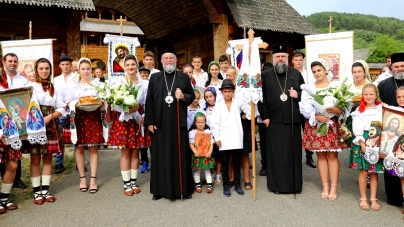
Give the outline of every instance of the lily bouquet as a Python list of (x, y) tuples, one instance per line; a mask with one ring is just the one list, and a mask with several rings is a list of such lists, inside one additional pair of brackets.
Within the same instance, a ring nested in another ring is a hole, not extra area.
[[(329, 113), (325, 110), (328, 108), (333, 108), (337, 106), (344, 110), (348, 110), (351, 106), (352, 101), (353, 93), (349, 91), (351, 84), (347, 85), (346, 83), (347, 79), (346, 77), (343, 82), (336, 86), (331, 86), (327, 88), (317, 91), (314, 94), (312, 91), (306, 84), (302, 85), (301, 88), (307, 92), (312, 96), (314, 101), (312, 104), (320, 114), (324, 115), (330, 118), (336, 115)], [(329, 125), (334, 124), (331, 120), (327, 123), (319, 122), (316, 132), (322, 136), (327, 135)]]

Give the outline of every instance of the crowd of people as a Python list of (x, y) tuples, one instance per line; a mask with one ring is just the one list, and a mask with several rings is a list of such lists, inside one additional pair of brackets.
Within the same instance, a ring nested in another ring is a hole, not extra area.
[[(101, 69), (95, 69), (92, 76), (91, 61), (85, 57), (75, 62), (65, 54), (60, 57), (59, 64), (62, 74), (52, 79), (52, 64), (45, 58), (38, 59), (35, 65), (35, 80), (30, 82), (17, 72), (18, 56), (12, 53), (4, 54), (0, 69), (0, 86), (4, 89), (32, 86), (46, 125), (47, 141), (45, 145), (24, 143), (20, 151), (13, 149), (3, 140), (8, 136), (2, 131), (0, 162), (3, 166), (0, 199), (0, 214), (19, 208), (8, 199), (11, 189), (20, 176), (16, 174), (23, 151), (30, 153), (30, 174), (34, 197), (34, 204), (56, 201), (50, 190), (52, 171), (52, 155), (56, 155), (55, 173), (63, 172), (63, 128), (71, 123), (73, 114), (77, 137), (74, 145), (80, 192), (97, 193), (98, 145), (108, 145), (121, 150), (120, 167), (123, 183), (123, 193), (128, 196), (140, 193), (141, 189), (137, 184), (138, 173), (146, 173), (149, 169), (148, 149), (151, 157), (151, 176), (150, 191), (153, 200), (185, 198), (190, 199), (193, 193), (203, 193), (201, 172), (205, 173), (206, 193), (212, 193), (216, 185), (222, 184), (224, 196), (231, 196), (231, 187), (238, 195), (243, 195), (245, 190), (252, 190), (249, 154), (252, 150), (251, 133), (251, 104), (235, 98), (236, 82), (239, 72), (237, 67), (231, 66), (227, 54), (209, 63), (205, 73), (201, 56), (194, 56), (191, 63), (178, 70), (175, 48), (168, 46), (163, 49), (161, 58), (162, 72), (154, 68), (154, 54), (147, 50), (140, 66), (137, 58), (129, 53), (123, 60), (125, 76), (117, 78), (110, 78), (110, 85), (140, 86), (137, 105), (125, 110), (106, 107), (103, 102), (96, 110), (86, 111), (75, 105), (80, 98), (89, 96), (97, 97), (98, 93), (96, 87), (105, 82)], [(286, 45), (274, 45), (273, 50), (273, 63), (262, 63), (262, 100), (258, 104), (258, 122), (262, 168), (258, 174), (267, 177), (267, 189), (276, 194), (300, 193), (303, 189), (302, 168), (302, 148), (306, 153), (306, 165), (318, 169), (319, 177), (323, 187), (320, 195), (322, 199), (336, 200), (340, 167), (338, 153), (350, 148), (350, 168), (359, 170), (359, 207), (364, 210), (380, 210), (377, 200), (378, 173), (384, 173), (388, 199), (391, 204), (401, 199), (404, 192), (404, 180), (386, 173), (382, 159), (373, 165), (364, 158), (367, 139), (371, 134), (370, 129), (375, 119), (380, 121), (382, 105), (404, 107), (404, 53), (396, 53), (388, 56), (390, 64), (375, 82), (371, 82), (368, 64), (362, 60), (352, 63), (352, 92), (355, 96), (351, 105), (343, 108), (336, 106), (326, 110), (328, 114), (321, 114), (313, 103), (313, 97), (309, 94), (334, 86), (328, 63), (321, 58), (309, 63), (310, 68), (303, 69), (304, 54), (296, 49), (289, 58)], [(341, 118), (351, 120), (354, 138), (350, 141), (341, 141)], [(89, 150), (90, 176), (89, 184), (87, 179), (84, 154), (85, 150)], [(321, 124), (330, 124), (325, 135), (319, 135), (317, 131)], [(366, 192), (368, 180), (370, 185), (370, 207), (367, 201)], [(314, 77), (310, 78), (306, 70), (310, 70)], [(104, 125), (109, 125), (109, 132), (105, 132)], [(301, 89), (303, 84), (307, 84), (308, 90)], [(317, 157), (317, 164), (313, 159), (314, 152)], [(289, 66), (289, 61), (293, 63), (294, 68)], [(44, 166), (40, 170), (41, 160)]]

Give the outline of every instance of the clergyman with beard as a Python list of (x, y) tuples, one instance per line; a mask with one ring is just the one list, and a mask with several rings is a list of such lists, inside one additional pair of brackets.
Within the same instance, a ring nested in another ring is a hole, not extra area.
[(191, 104), (195, 97), (188, 75), (176, 70), (177, 60), (174, 47), (163, 47), (161, 61), (163, 68), (162, 72), (153, 73), (150, 78), (147, 92), (144, 123), (152, 134), (151, 148), (151, 163), (152, 169), (151, 174), (150, 191), (153, 196), (153, 200), (157, 200), (163, 197), (170, 199), (180, 198), (181, 194), (180, 185), (180, 174), (178, 150), (177, 104), (179, 105), (180, 117), (180, 136), (182, 183), (182, 195), (186, 198), (192, 198), (192, 194), (194, 190), (194, 186), (191, 167), (191, 155), (188, 151), (189, 145), (187, 125), (187, 106)]
[[(299, 107), (298, 103), (301, 98), (301, 90), (300, 85), (305, 83), (301, 74), (298, 70), (288, 66), (287, 45), (275, 45), (273, 48), (273, 59), (274, 67), (267, 70), (262, 73), (262, 80), (263, 102), (257, 105), (262, 119), (267, 128), (265, 136), (266, 157), (267, 165), (267, 185), (268, 189), (276, 194), (283, 193), (299, 193), (302, 189), (302, 150), (301, 127), (301, 121)], [(292, 109), (292, 100), (293, 102), (293, 112)]]
[[(396, 91), (399, 87), (404, 86), (404, 53), (395, 53), (391, 55), (391, 67), (393, 76), (380, 82), (378, 86), (379, 91), (380, 95), (381, 101), (389, 105), (394, 106), (398, 106), (396, 99)], [(387, 197), (388, 204), (398, 206), (402, 206), (404, 201), (403, 196), (401, 189), (401, 183), (399, 177), (393, 176), (387, 172), (385, 172), (384, 175), (385, 188)]]

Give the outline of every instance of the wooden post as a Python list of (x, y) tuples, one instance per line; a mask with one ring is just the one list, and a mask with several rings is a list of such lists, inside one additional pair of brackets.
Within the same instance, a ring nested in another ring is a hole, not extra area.
[(213, 24), (213, 35), (214, 55), (214, 60), (218, 60), (220, 56), (226, 53), (226, 50), (228, 46), (228, 20), (227, 15), (223, 14), (221, 14), (222, 19), (222, 23)]
[[(255, 131), (256, 127), (255, 120), (255, 105), (251, 100), (251, 127), (252, 155), (252, 166), (253, 164), (252, 173), (252, 192), (253, 200), (256, 200), (256, 157), (255, 136)], [(250, 64), (251, 61), (251, 45), (254, 40), (254, 34), (255, 32), (251, 29), (249, 29), (248, 34), (249, 49), (248, 52), (248, 59), (247, 59)], [(258, 47), (261, 48), (265, 49), (269, 46), (266, 42), (258, 44)], [(239, 49), (243, 49), (244, 44), (237, 44), (235, 48), (241, 50)], [(257, 74), (257, 78), (260, 79), (260, 74)], [(246, 78), (246, 73), (245, 76)], [(264, 138), (259, 138), (262, 139)]]
[(329, 25), (329, 33), (332, 33), (332, 22), (333, 20), (331, 15), (329, 21), (328, 19)]
[(32, 21), (30, 21), (29, 24), (29, 39), (32, 39)]
[(120, 36), (124, 35), (123, 34), (123, 23), (124, 19), (122, 18), (122, 14), (120, 17), (121, 18), (116, 20), (119, 21), (120, 21)]

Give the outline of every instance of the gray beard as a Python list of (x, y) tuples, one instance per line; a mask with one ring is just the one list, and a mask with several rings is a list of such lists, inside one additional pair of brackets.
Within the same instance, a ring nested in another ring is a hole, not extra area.
[(404, 79), (404, 72), (399, 72), (397, 73), (393, 72), (393, 75), (395, 79), (402, 80)]
[(171, 73), (175, 71), (176, 69), (176, 64), (172, 64), (174, 65), (163, 65), (164, 72), (165, 70), (167, 73)]
[(285, 64), (274, 63), (276, 64), (274, 66), (276, 73), (281, 74), (285, 73), (287, 70), (288, 66)]

